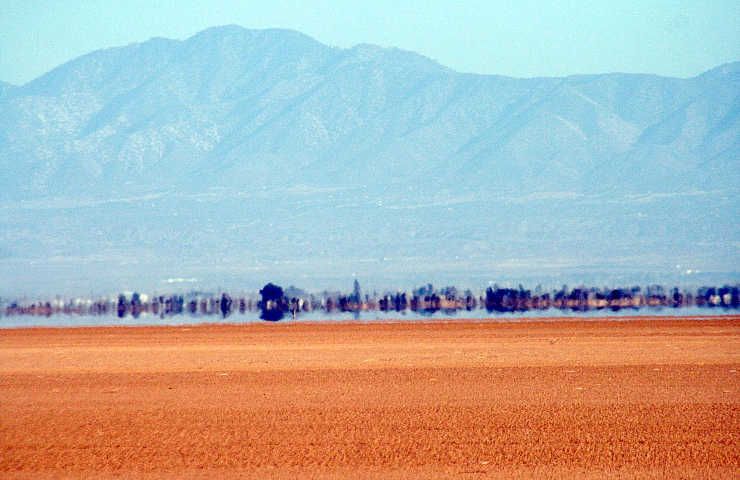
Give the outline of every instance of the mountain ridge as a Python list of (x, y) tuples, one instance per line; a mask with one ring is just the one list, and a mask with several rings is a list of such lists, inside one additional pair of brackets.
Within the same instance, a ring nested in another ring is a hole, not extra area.
[[(116, 261), (122, 272), (114, 278), (140, 278), (135, 266), (146, 259), (159, 276), (225, 278), (238, 266), (244, 271), (280, 270), (286, 262), (314, 272), (316, 277), (357, 273), (378, 278), (399, 278), (423, 264), (430, 275), (475, 276), (508, 264), (507, 276), (531, 273), (537, 264), (549, 272), (570, 271), (574, 276), (593, 269), (616, 275), (639, 265), (650, 272), (672, 272), (675, 265), (693, 264), (691, 270), (738, 272), (739, 227), (725, 219), (738, 214), (740, 130), (740, 61), (722, 65), (689, 79), (618, 73), (523, 79), (503, 76), (459, 73), (417, 53), (365, 44), (346, 49), (326, 46), (299, 32), (278, 29), (250, 30), (230, 26), (212, 28), (183, 40), (151, 39), (145, 42), (93, 52), (73, 60), (22, 86), (0, 86), (0, 206), (7, 214), (0, 222), (0, 272), (27, 271), (29, 284), (39, 277), (102, 283), (108, 261)], [(216, 251), (227, 264), (214, 266)], [(451, 252), (442, 262), (437, 252)]]
[[(498, 181), (505, 188), (524, 188), (526, 178), (549, 188), (562, 181), (569, 188), (583, 189), (592, 184), (616, 190), (640, 185), (641, 175), (615, 185), (609, 178), (630, 175), (647, 156), (656, 156), (658, 169), (649, 175), (660, 176), (670, 189), (691, 187), (685, 174), (671, 176), (667, 169), (706, 161), (716, 171), (728, 168), (722, 152), (731, 151), (737, 131), (740, 62), (725, 64), (688, 79), (621, 73), (521, 79), (497, 75), (461, 74), (413, 52), (364, 44), (347, 49), (329, 47), (297, 31), (281, 29), (250, 30), (233, 25), (209, 28), (184, 40), (155, 39), (89, 53), (75, 59), (20, 87), (2, 87), (0, 110), (10, 121), (0, 122), (0, 132), (11, 141), (0, 143), (0, 165), (9, 166), (19, 158), (32, 181), (25, 185), (3, 185), (6, 195), (73, 194), (66, 181), (51, 181), (72, 177), (95, 179), (82, 187), (116, 190), (126, 182), (142, 184), (144, 171), (167, 172), (173, 186), (191, 184), (190, 177), (218, 165), (242, 177), (251, 166), (264, 182), (277, 164), (311, 167), (310, 182), (318, 182), (314, 170), (326, 170), (355, 182), (373, 173), (341, 168), (357, 162), (401, 175), (427, 174), (426, 167), (449, 176), (481, 168), (484, 174), (463, 179), (472, 186)], [(619, 166), (619, 170), (599, 176), (598, 165)], [(182, 169), (180, 180), (174, 179), (173, 169)], [(696, 185), (707, 183), (695, 173)], [(737, 179), (734, 171), (726, 185)]]
[(362, 42), (347, 48), (334, 47), (323, 43), (308, 35), (294, 29), (278, 28), (250, 29), (234, 24), (227, 24), (207, 28), (190, 36), (183, 40), (157, 36), (138, 42), (133, 42), (125, 45), (109, 47), (88, 52), (63, 63), (49, 71), (21, 85), (16, 85), (0, 79), (0, 85), (17, 87), (23, 87), (39, 79), (48, 75), (57, 69), (68, 65), (82, 58), (104, 52), (120, 50), (136, 47), (140, 47), (152, 43), (160, 43), (181, 44), (203, 36), (223, 34), (228, 31), (235, 33), (281, 33), (300, 37), (329, 49), (340, 50), (344, 51), (368, 47), (372, 49), (396, 51), (412, 54), (437, 64), (447, 70), (463, 75), (489, 77), (500, 77), (516, 80), (562, 79), (599, 77), (615, 75), (620, 76), (650, 77), (680, 80), (688, 80), (714, 73), (730, 71), (737, 73), (740, 68), (740, 60), (723, 63), (689, 77), (676, 77), (646, 72), (628, 72), (616, 71), (596, 73), (576, 73), (558, 76), (545, 76), (525, 77), (508, 75), (501, 73), (487, 73), (463, 71), (457, 71), (417, 52), (396, 47), (383, 47), (375, 44)]

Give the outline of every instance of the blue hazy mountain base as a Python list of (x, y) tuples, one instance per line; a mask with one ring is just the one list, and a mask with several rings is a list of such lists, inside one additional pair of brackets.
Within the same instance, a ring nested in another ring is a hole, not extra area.
[(163, 39), (94, 52), (76, 59), (23, 86), (0, 84), (0, 294), (67, 289), (169, 288), (186, 278), (188, 287), (257, 287), (266, 280), (282, 280), (308, 287), (343, 286), (354, 273), (382, 286), (431, 281), (478, 285), (491, 280), (579, 281), (636, 281), (644, 278), (691, 283), (697, 270), (736, 280), (740, 231), (738, 226), (740, 63), (727, 64), (690, 79), (618, 74), (526, 79), (457, 73), (415, 53), (364, 44), (347, 49), (331, 48), (295, 31), (251, 30), (230, 26), (209, 29), (183, 41)]

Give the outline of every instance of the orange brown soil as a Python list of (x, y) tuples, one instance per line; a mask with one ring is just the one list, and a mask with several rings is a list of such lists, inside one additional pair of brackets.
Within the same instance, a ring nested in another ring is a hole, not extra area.
[(0, 334), (0, 478), (223, 478), (509, 478), (513, 477), (662, 478), (738, 478), (740, 471), (740, 316), (708, 320), (635, 319), (628, 321), (501, 323), (482, 322), (271, 324), (220, 326), (2, 330)]

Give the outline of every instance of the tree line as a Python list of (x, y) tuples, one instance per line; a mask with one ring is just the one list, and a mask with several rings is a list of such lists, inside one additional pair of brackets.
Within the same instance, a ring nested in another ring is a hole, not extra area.
[(563, 287), (550, 291), (525, 289), (521, 284), (516, 288), (490, 286), (477, 295), (470, 290), (460, 291), (452, 285), (437, 290), (431, 283), (409, 291), (363, 294), (359, 282), (355, 279), (351, 293), (326, 292), (311, 294), (292, 286), (285, 289), (270, 282), (255, 295), (233, 296), (226, 292), (215, 294), (196, 292), (169, 295), (121, 294), (114, 298), (87, 299), (83, 298), (39, 301), (0, 300), (0, 314), (8, 316), (17, 315), (49, 316), (58, 314), (73, 315), (114, 315), (120, 318), (131, 316), (135, 318), (145, 315), (164, 317), (176, 315), (219, 315), (225, 318), (235, 314), (258, 312), (263, 320), (275, 321), (309, 312), (350, 312), (358, 315), (363, 312), (415, 312), (425, 316), (440, 312), (451, 315), (461, 311), (484, 309), (491, 314), (556, 309), (563, 311), (619, 311), (624, 309), (697, 307), (735, 309), (740, 308), (740, 285), (705, 286), (692, 290), (651, 285), (646, 287), (634, 286), (625, 288)]

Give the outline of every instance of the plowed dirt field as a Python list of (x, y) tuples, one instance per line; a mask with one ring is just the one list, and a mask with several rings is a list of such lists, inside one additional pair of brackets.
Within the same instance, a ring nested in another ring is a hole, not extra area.
[(474, 321), (382, 323), (261, 324), (218, 326), (0, 330), (0, 478), (471, 478), (740, 478), (740, 318), (674, 319), (662, 318), (612, 321), (575, 321), (557, 320), (517, 323)]

